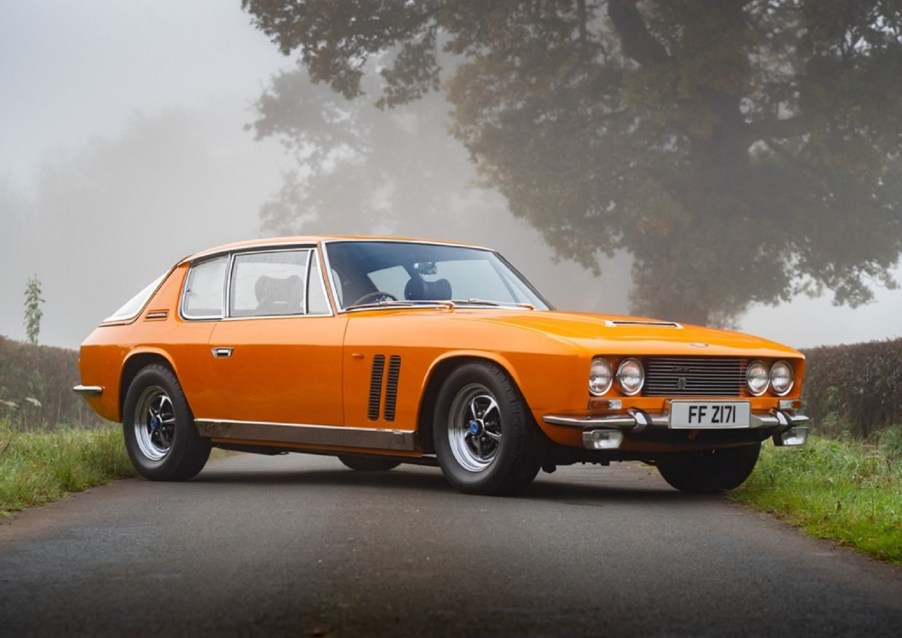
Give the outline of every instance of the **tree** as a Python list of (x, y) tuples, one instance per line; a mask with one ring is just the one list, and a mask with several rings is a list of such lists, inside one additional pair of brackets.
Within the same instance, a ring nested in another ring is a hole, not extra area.
[[(452, 106), (451, 133), (468, 148), (484, 179), (506, 196), (512, 213), (538, 228), (557, 254), (597, 270), (599, 257), (623, 249), (633, 255), (634, 310), (700, 323), (730, 323), (753, 302), (777, 303), (803, 291), (815, 295), (831, 289), (836, 303), (861, 304), (873, 298), (872, 285), (896, 286), (890, 274), (902, 251), (902, 82), (902, 4), (897, 0), (597, 0), (549, 0), (384, 2), (380, 0), (241, 1), (256, 23), (286, 55), (297, 51), (311, 76), (349, 99), (362, 94), (368, 61), (379, 60), (382, 84), (376, 104), (390, 109), (441, 89)], [(452, 72), (442, 68), (449, 55), (458, 63)]]
[(27, 281), (25, 293), (25, 313), (24, 324), (26, 329), (27, 339), (30, 344), (37, 345), (40, 331), (40, 324), (43, 316), (43, 312), (40, 305), (45, 302), (41, 296), (42, 292), (40, 282), (36, 275), (32, 275)]
[[(296, 159), (298, 167), (283, 174), (283, 185), (275, 199), (264, 204), (260, 212), (264, 231), (280, 234), (315, 232), (333, 233), (337, 232), (358, 233), (365, 227), (371, 232), (395, 234), (403, 224), (406, 232), (428, 232), (436, 223), (430, 216), (444, 207), (446, 213), (461, 184), (466, 182), (467, 160), (460, 161), (461, 147), (446, 134), (444, 124), (446, 112), (440, 99), (433, 95), (417, 105), (405, 105), (389, 112), (378, 109), (364, 99), (346, 100), (325, 86), (312, 84), (303, 69), (278, 74), (256, 105), (258, 118), (253, 125), (257, 139), (275, 136)], [(430, 161), (423, 161), (428, 152)]]

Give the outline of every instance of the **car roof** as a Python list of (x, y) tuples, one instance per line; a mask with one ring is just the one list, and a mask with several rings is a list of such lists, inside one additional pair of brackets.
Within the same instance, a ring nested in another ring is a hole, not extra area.
[(411, 237), (397, 236), (355, 235), (312, 235), (310, 236), (283, 236), (241, 241), (215, 246), (190, 255), (179, 261), (179, 265), (187, 262), (191, 262), (221, 254), (241, 250), (247, 250), (257, 248), (270, 248), (284, 246), (291, 246), (317, 244), (338, 241), (386, 241), (409, 242), (462, 246), (477, 248), (481, 247), (459, 242)]

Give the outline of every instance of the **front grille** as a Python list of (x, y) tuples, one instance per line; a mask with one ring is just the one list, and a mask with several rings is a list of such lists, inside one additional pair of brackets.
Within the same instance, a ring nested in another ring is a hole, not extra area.
[(654, 357), (643, 360), (646, 378), (642, 395), (653, 397), (676, 396), (739, 396), (745, 394), (745, 376), (748, 360), (740, 358), (712, 357)]

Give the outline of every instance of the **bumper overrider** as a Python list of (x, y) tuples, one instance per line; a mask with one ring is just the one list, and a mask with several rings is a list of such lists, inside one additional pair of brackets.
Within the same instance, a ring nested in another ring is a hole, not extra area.
[[(688, 431), (692, 428), (672, 426), (670, 413), (650, 413), (637, 409), (631, 409), (624, 413), (607, 415), (594, 415), (550, 414), (543, 417), (544, 422), (552, 425), (576, 428), (581, 430), (584, 447), (591, 450), (611, 450), (618, 449), (623, 441), (625, 434), (635, 434), (640, 436), (644, 433), (663, 432), (674, 430)], [(766, 413), (752, 412), (747, 425), (734, 425), (727, 428), (707, 427), (698, 427), (697, 431), (720, 432), (727, 430), (772, 430), (773, 443), (778, 446), (797, 446), (807, 443), (809, 417), (780, 409), (774, 409)]]

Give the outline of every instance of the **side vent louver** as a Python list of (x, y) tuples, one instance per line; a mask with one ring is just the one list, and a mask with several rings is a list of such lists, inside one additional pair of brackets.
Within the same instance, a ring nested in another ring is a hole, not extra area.
[(393, 355), (390, 359), (386, 388), (384, 415), (385, 420), (390, 422), (394, 421), (401, 361), (401, 357), (397, 355)]
[[(385, 421), (391, 422), (395, 420), (401, 361), (401, 357), (397, 355), (392, 355), (389, 360), (387, 377), (385, 373), (385, 367), (386, 359), (385, 355), (375, 355), (373, 360), (367, 417), (372, 421), (378, 421), (380, 414), (380, 406), (384, 410), (382, 414)], [(383, 408), (383, 381), (385, 377), (384, 406)]]
[(369, 395), (368, 416), (369, 420), (376, 421), (379, 417), (383, 375), (384, 373), (385, 359), (385, 355), (376, 355), (373, 360), (373, 365), (371, 377), (371, 383)]

